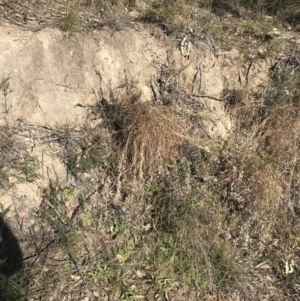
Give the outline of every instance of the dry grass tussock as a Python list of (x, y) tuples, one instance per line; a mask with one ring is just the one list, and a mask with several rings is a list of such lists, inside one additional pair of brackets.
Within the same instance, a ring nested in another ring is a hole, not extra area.
[[(299, 74), (293, 75), (292, 73), (289, 77), (290, 81), (284, 81), (283, 84), (287, 87), (277, 87), (277, 89), (282, 89), (284, 93), (278, 93), (279, 97), (273, 97), (274, 102), (269, 109), (265, 118), (261, 123), (256, 139), (258, 140), (259, 144), (258, 150), (262, 153), (263, 158), (266, 164), (273, 166), (273, 171), (279, 175), (278, 185), (282, 187), (286, 199), (291, 201), (290, 195), (292, 187), (291, 187), (293, 179), (298, 174), (299, 156), (300, 158), (299, 147), (300, 139), (299, 132), (300, 128), (299, 109), (299, 102), (300, 96), (298, 90), (296, 88), (299, 82)], [(290, 204), (290, 208), (292, 208), (292, 204)]]
[(263, 132), (261, 136), (262, 143), (264, 143), (267, 150), (274, 156), (283, 164), (289, 163), (289, 161), (293, 161), (296, 154), (299, 141), (299, 135), (300, 125), (298, 108), (293, 105), (286, 105), (282, 107), (275, 108), (265, 121), (264, 123)]
[(294, 189), (293, 184), (298, 176), (300, 154), (299, 149), (300, 138), (299, 135), (300, 125), (298, 109), (298, 104), (285, 104), (282, 106), (277, 106), (272, 109), (269, 115), (265, 120), (259, 134), (260, 147), (264, 148), (261, 154), (263, 163), (266, 167), (261, 177), (266, 184), (263, 189), (268, 198), (263, 198), (269, 201), (264, 204), (269, 213), (274, 215), (271, 219), (275, 224), (280, 220), (280, 224), (287, 224), (290, 214), (294, 212), (295, 200), (292, 196)]
[(282, 178), (280, 173), (277, 169), (277, 164), (272, 157), (267, 154), (262, 154), (261, 156), (253, 155), (246, 159), (244, 167), (243, 165), (245, 187), (245, 192), (248, 191), (248, 195), (247, 198), (250, 204), (259, 214), (261, 219), (266, 222), (267, 227), (271, 229), (275, 221), (276, 223), (276, 218), (281, 211), (283, 196), (283, 187), (278, 183), (282, 183)]
[[(299, 94), (296, 88), (299, 82), (299, 74), (294, 71), (290, 73), (285, 70), (275, 70), (276, 73), (268, 88), (266, 96), (257, 103), (257, 107), (245, 108), (241, 105), (236, 112), (241, 115), (237, 115), (238, 124), (233, 146), (225, 151), (225, 159), (227, 171), (223, 176), (227, 187), (226, 197), (228, 204), (238, 204), (230, 210), (236, 215), (231, 219), (231, 226), (242, 237), (244, 232), (250, 233), (250, 236), (259, 238), (259, 242), (272, 242), (272, 239), (280, 237), (283, 241), (288, 241), (291, 234), (298, 226), (299, 188), (299, 160), (300, 156), (299, 147), (299, 132), (300, 128), (299, 117)], [(246, 132), (247, 140), (240, 134)], [(231, 171), (236, 167), (236, 173)], [(235, 174), (230, 179), (230, 174)]]
[(182, 121), (167, 107), (156, 106), (148, 102), (143, 102), (126, 100), (114, 106), (113, 111), (113, 118), (118, 128), (116, 132), (115, 139), (118, 147), (123, 158), (123, 163), (132, 170), (134, 174), (142, 178), (145, 173), (153, 175), (160, 170), (163, 170), (163, 166), (172, 158), (176, 158), (178, 154), (178, 148), (187, 138), (184, 129)]

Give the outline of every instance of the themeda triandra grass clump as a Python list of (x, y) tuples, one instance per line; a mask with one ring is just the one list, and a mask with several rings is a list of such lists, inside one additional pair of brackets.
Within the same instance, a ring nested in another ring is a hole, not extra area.
[(136, 176), (143, 178), (146, 171), (151, 176), (171, 158), (178, 154), (178, 147), (185, 139), (184, 130), (181, 121), (176, 115), (171, 112), (170, 108), (157, 106), (147, 102), (132, 101), (128, 99), (114, 106), (113, 113), (114, 120), (118, 128), (115, 138), (118, 148), (120, 149), (126, 164)]

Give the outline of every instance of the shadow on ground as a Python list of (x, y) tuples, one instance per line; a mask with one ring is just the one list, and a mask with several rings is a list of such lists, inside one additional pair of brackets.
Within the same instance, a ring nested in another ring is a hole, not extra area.
[(14, 292), (14, 284), (18, 285), (9, 279), (13, 276), (13, 275), (22, 269), (22, 252), (20, 248), (19, 244), (16, 238), (9, 227), (4, 221), (2, 216), (0, 214), (0, 300), (13, 300), (12, 298), (16, 297), (16, 292)]

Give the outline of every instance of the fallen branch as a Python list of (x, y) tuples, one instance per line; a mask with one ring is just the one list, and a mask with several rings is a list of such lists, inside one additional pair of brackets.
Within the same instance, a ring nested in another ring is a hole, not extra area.
[(159, 101), (160, 99), (160, 94), (157, 88), (153, 79), (151, 79), (150, 82), (151, 88), (152, 90), (156, 101)]
[(225, 96), (221, 98), (216, 97), (209, 95), (204, 94), (204, 95), (193, 94), (185, 93), (182, 94), (181, 92), (179, 95), (188, 96), (202, 98), (210, 98), (214, 100), (220, 101), (227, 100), (225, 99), (229, 98), (230, 95), (228, 94)]

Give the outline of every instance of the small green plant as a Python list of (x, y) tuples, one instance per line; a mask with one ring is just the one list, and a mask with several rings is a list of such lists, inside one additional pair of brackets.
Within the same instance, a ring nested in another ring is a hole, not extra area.
[(88, 216), (84, 213), (81, 213), (80, 216), (80, 220), (84, 227), (91, 227), (94, 223), (93, 219)]
[(78, 24), (79, 20), (78, 9), (77, 5), (69, 5), (67, 2), (65, 14), (60, 24), (62, 31), (71, 33), (76, 31), (77, 29)]
[(261, 154), (262, 158), (264, 167), (269, 166), (272, 168), (275, 168), (278, 162), (277, 161), (276, 157), (273, 155), (267, 152), (264, 152)]
[(10, 209), (10, 206), (9, 208), (5, 208), (3, 205), (3, 204), (0, 203), (0, 215), (3, 220), (8, 213), (9, 213)]
[(62, 197), (67, 200), (72, 200), (74, 197), (73, 189), (70, 188), (70, 187), (66, 187), (62, 189)]
[(4, 162), (3, 163), (0, 157), (0, 186), (3, 186), (6, 182), (7, 184), (8, 178), (8, 176), (6, 168)]
[(159, 295), (164, 296), (166, 292), (170, 291), (172, 289), (172, 285), (171, 284), (168, 280), (169, 279), (162, 278), (158, 279), (157, 280), (155, 276), (151, 275), (146, 281), (146, 283), (152, 287)]
[(116, 239), (122, 235), (128, 227), (129, 223), (119, 218), (114, 218), (107, 221), (107, 223), (108, 229), (113, 239)]
[(213, 202), (217, 202), (219, 199), (220, 198), (219, 193), (214, 187), (209, 193), (209, 196)]
[(241, 273), (241, 267), (235, 266), (235, 253), (229, 250), (225, 242), (219, 242), (217, 243), (213, 243), (207, 253), (209, 262), (211, 263), (211, 271), (214, 282), (217, 287), (221, 287), (225, 284), (230, 282), (237, 276), (240, 271)]
[(23, 175), (18, 178), (22, 181), (31, 182), (33, 182), (40, 177), (39, 176), (37, 173), (38, 164), (33, 160), (26, 160), (22, 162), (17, 166), (15, 167), (20, 170), (22, 174)]
[(176, 16), (178, 16), (182, 15), (185, 6), (183, 5), (185, 4), (183, 0), (173, 0), (171, 1), (165, 0), (161, 1), (155, 1), (152, 3), (152, 7), (146, 11), (144, 13), (141, 19), (144, 21), (151, 23), (161, 23), (165, 22), (170, 23), (174, 23), (174, 20)]
[(47, 222), (50, 227), (55, 231), (59, 238), (59, 246), (68, 254), (77, 243), (77, 237), (74, 232), (72, 226), (72, 218), (68, 214), (68, 210), (66, 204), (69, 201), (73, 199), (73, 190), (68, 187), (62, 187), (57, 183), (52, 183), (51, 181), (50, 185), (43, 190), (43, 201), (41, 206), (42, 208), (38, 211), (38, 215), (43, 221)]
[(124, 296), (121, 301), (133, 301), (138, 299), (136, 297), (138, 294), (134, 285), (130, 285), (123, 283), (121, 290), (121, 291)]
[(122, 264), (125, 264), (127, 260), (128, 261), (130, 262), (130, 260), (135, 253), (135, 246), (130, 244), (129, 244), (118, 250), (117, 249), (113, 252), (116, 253), (117, 258), (119, 258), (119, 262)]
[(114, 274), (112, 270), (112, 269), (107, 266), (99, 266), (96, 271), (92, 272), (89, 273), (89, 275), (93, 280), (95, 282), (99, 282), (108, 285), (110, 284), (113, 278)]
[(42, 152), (49, 152), (50, 150), (51, 149), (47, 146), (43, 144), (38, 144), (40, 143), (36, 144), (35, 148), (36, 146), (36, 150), (37, 149)]
[(177, 160), (176, 164), (177, 168), (177, 172), (179, 179), (180, 182), (182, 182), (190, 172), (190, 169), (192, 165), (192, 163), (191, 161), (181, 160)]
[(101, 145), (98, 143), (94, 144), (88, 148), (84, 147), (85, 149), (80, 153), (73, 156), (77, 157), (73, 159), (73, 164), (70, 165), (70, 171), (73, 175), (77, 175), (77, 174), (86, 172), (98, 167), (107, 166), (110, 162), (109, 163), (110, 158), (104, 158), (103, 150), (101, 149)]
[(251, 35), (257, 34), (257, 30), (258, 31), (256, 27), (256, 23), (253, 21), (249, 21), (245, 24), (244, 29), (244, 34)]
[(169, 164), (168, 167), (170, 169), (175, 169), (177, 173), (179, 180), (179, 182), (182, 182), (190, 172), (191, 166), (192, 166), (192, 162), (186, 160), (180, 159), (176, 160), (173, 160), (172, 164)]
[(155, 183), (147, 182), (145, 185), (145, 194), (147, 197), (152, 196), (160, 190), (160, 186), (159, 185)]
[(0, 272), (0, 295), (2, 299), (2, 300), (9, 301), (23, 300), (27, 300), (28, 297), (35, 293), (36, 289), (34, 285), (28, 285), (28, 283), (27, 279), (17, 274), (12, 276), (11, 278), (7, 278), (2, 274)]

